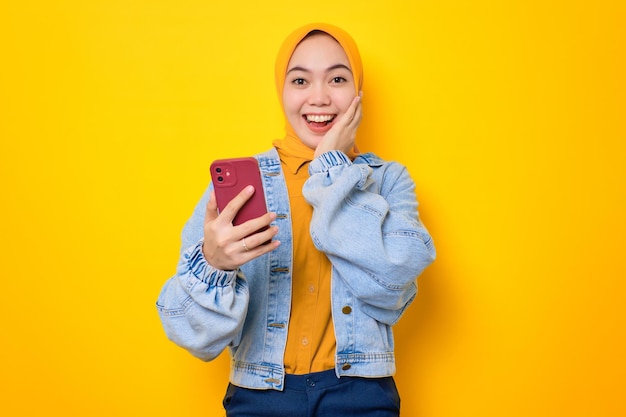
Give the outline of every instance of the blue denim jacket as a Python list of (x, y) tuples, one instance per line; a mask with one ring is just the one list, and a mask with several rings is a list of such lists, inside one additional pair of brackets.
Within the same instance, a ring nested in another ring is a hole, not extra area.
[[(310, 229), (314, 245), (327, 255), (332, 263), (331, 302), (336, 341), (336, 376), (384, 377), (395, 373), (394, 346), (392, 328), (417, 293), (416, 278), (435, 258), (435, 250), (431, 238), (419, 219), (413, 181), (404, 167), (397, 163), (384, 161), (372, 154), (359, 155), (353, 162), (341, 151), (330, 151), (316, 158), (309, 165), (310, 176), (303, 188), (304, 197), (314, 208)], [(273, 149), (257, 156), (262, 174), (266, 201), (269, 210), (277, 213), (275, 224), (280, 228), (276, 238), (282, 242), (277, 249), (245, 264), (237, 271), (217, 270), (207, 263), (202, 253), (204, 215), (211, 189), (210, 185), (183, 230), (181, 255), (176, 275), (165, 283), (156, 306), (166, 333), (171, 340), (203, 360), (212, 360), (229, 346), (232, 359), (230, 381), (236, 385), (249, 388), (282, 390), (284, 386), (284, 357), (291, 301), (292, 242), (289, 199), (277, 152)]]

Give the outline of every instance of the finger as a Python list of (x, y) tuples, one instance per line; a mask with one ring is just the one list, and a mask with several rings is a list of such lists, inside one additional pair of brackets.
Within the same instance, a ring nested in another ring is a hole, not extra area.
[(357, 121), (355, 122), (359, 123), (362, 115), (362, 107), (361, 96), (356, 96), (352, 104), (354, 106), (354, 110), (352, 120), (352, 122)]
[(358, 100), (356, 104), (355, 113), (351, 121), (351, 127), (357, 128), (360, 124), (362, 117), (362, 106), (360, 97), (356, 97), (358, 98)]
[(210, 198), (206, 206), (205, 219), (205, 223), (214, 220), (218, 217), (217, 205), (215, 197), (215, 194), (214, 189), (211, 193)]
[(243, 205), (248, 201), (255, 191), (253, 186), (248, 185), (225, 206), (223, 211), (220, 214), (221, 217), (230, 223), (231, 223)]
[(360, 97), (356, 96), (353, 100), (348, 108), (342, 117), (338, 122), (340, 128), (344, 129), (355, 130), (359, 126), (362, 114), (361, 111), (361, 106)]
[(249, 220), (235, 227), (238, 236), (242, 237), (251, 235), (258, 231), (267, 227), (276, 219), (276, 213), (272, 212), (269, 212), (257, 218)]
[(362, 116), (362, 108), (361, 103), (360, 96), (356, 96), (353, 100), (340, 121), (340, 126), (337, 127), (345, 131), (346, 137), (351, 139), (353, 141), (356, 135), (356, 131), (360, 124)]
[(245, 236), (245, 241), (248, 248), (251, 249), (264, 244), (270, 241), (277, 235), (278, 231), (278, 226), (272, 226), (262, 230)]
[(271, 251), (277, 248), (281, 243), (281, 242), (277, 240), (273, 240), (268, 243), (263, 243), (267, 241), (264, 241), (262, 244), (254, 246), (251, 242), (251, 237), (245, 238), (247, 250), (243, 247), (243, 240), (242, 242), (241, 255), (244, 259), (244, 263), (248, 261)]
[(340, 116), (333, 127), (335, 130), (342, 129), (348, 127), (354, 118), (357, 110), (358, 100), (358, 96), (353, 99), (353, 100), (343, 115)]
[(348, 123), (350, 123), (355, 117), (359, 111), (360, 107), (361, 97), (359, 96), (355, 96), (345, 114), (348, 118), (349, 119)]
[(246, 250), (246, 252), (250, 250), (251, 249), (247, 246), (245, 238), (246, 237), (242, 238), (241, 243), (242, 241), (242, 246), (244, 250), (245, 252)]
[(355, 133), (357, 129), (358, 129), (361, 124), (361, 120), (363, 116), (360, 105), (356, 113), (350, 122), (348, 126), (348, 128), (353, 130)]
[(274, 240), (270, 242), (269, 243), (260, 245), (252, 249), (250, 249), (249, 253), (255, 257), (257, 257), (269, 252), (273, 251), (275, 249), (279, 246), (280, 246), (281, 242), (277, 240)]
[(275, 249), (282, 243), (277, 240), (271, 240), (278, 232), (278, 227), (274, 226), (265, 231), (254, 234), (240, 239), (232, 243), (229, 250), (232, 261), (231, 262), (234, 267), (229, 267), (229, 269), (235, 269), (251, 260), (267, 253)]

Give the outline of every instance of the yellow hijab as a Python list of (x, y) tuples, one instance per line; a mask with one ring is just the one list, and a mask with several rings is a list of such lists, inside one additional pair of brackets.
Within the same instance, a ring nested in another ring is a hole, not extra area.
[[(355, 85), (355, 95), (359, 94), (362, 88), (363, 76), (363, 68), (361, 58), (356, 44), (349, 34), (337, 27), (329, 24), (321, 23), (314, 23), (303, 26), (297, 29), (288, 36), (284, 41), (278, 53), (275, 65), (275, 82), (279, 100), (282, 108), (283, 103), (282, 99), (284, 86), (288, 64), (294, 51), (301, 41), (312, 31), (317, 30), (327, 33), (335, 39), (341, 46), (347, 55), (354, 79)], [(308, 161), (312, 160), (315, 151), (302, 143), (287, 120), (285, 128), (285, 135), (283, 139), (278, 139), (273, 142), (274, 146), (282, 150), (292, 156)], [(351, 151), (348, 156), (352, 159), (358, 154), (354, 151)]]

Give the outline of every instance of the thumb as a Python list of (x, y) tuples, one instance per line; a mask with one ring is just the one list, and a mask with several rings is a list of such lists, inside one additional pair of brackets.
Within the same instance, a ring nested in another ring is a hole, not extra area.
[(214, 191), (212, 191), (210, 197), (210, 198), (206, 206), (205, 221), (204, 219), (205, 224), (210, 221), (211, 221), (215, 220), (218, 216), (217, 204)]

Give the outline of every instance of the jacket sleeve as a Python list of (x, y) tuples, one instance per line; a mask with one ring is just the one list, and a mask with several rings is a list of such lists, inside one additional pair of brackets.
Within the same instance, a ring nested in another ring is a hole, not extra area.
[[(304, 196), (314, 209), (311, 225), (311, 236), (316, 247), (327, 254), (337, 272), (337, 278), (343, 280), (350, 290), (361, 302), (363, 311), (382, 322), (394, 325), (406, 307), (414, 298), (417, 292), (416, 279), (428, 265), (434, 261), (435, 251), (431, 237), (419, 219), (414, 183), (405, 168), (396, 163), (386, 163), (374, 168), (366, 164), (355, 164), (341, 151), (332, 151), (323, 154), (310, 163), (309, 170), (310, 176), (303, 188)], [(374, 175), (374, 169), (383, 170), (379, 175)]]
[(206, 361), (214, 359), (229, 345), (238, 344), (242, 327), (247, 311), (249, 297), (248, 286), (244, 276), (240, 271), (225, 271), (216, 269), (209, 265), (202, 253), (204, 216), (206, 204), (210, 193), (208, 189), (183, 229), (181, 254), (175, 275), (168, 280), (163, 287), (156, 303), (158, 312), (164, 329), (169, 339), (195, 356)]

